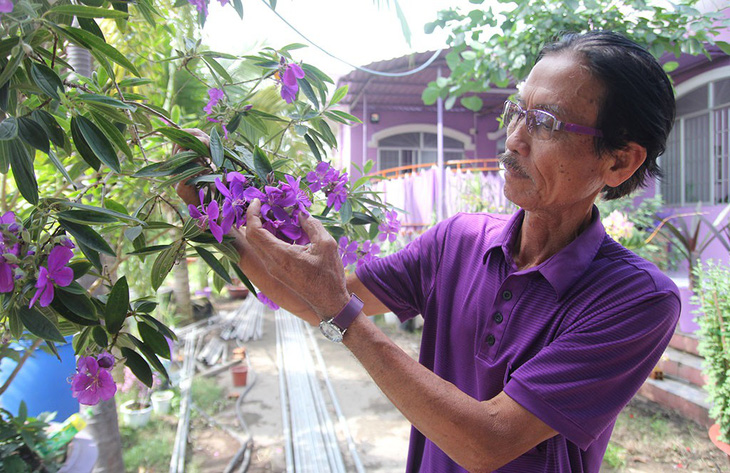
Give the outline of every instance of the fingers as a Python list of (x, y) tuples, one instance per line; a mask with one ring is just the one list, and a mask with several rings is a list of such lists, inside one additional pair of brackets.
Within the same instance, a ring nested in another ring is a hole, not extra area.
[(300, 213), (299, 216), (299, 223), (308, 236), (312, 244), (317, 245), (324, 243), (332, 238), (320, 221), (316, 218)]
[(249, 205), (247, 212), (246, 227), (245, 238), (259, 255), (261, 258), (276, 264), (281, 264), (282, 260), (287, 258), (286, 255), (292, 246), (278, 239), (268, 231), (263, 228), (260, 216), (261, 203), (259, 199), (254, 199)]

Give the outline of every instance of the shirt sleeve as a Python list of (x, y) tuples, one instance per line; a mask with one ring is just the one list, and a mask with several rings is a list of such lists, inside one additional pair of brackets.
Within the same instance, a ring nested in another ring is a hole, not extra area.
[(659, 360), (670, 340), (679, 317), (680, 303), (674, 291), (667, 291), (648, 294), (598, 316), (591, 317), (587, 323), (561, 334), (538, 354), (515, 370), (504, 389), (507, 395), (584, 450), (609, 426), (639, 389)]
[(434, 286), (435, 276), (440, 262), (444, 239), (453, 218), (438, 223), (398, 252), (372, 261), (357, 268), (355, 273), (361, 282), (403, 322), (419, 314), (423, 314), (426, 301)]

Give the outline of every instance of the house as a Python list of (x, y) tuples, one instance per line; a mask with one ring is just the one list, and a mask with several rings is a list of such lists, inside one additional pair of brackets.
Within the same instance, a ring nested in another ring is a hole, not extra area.
[[(407, 210), (404, 219), (407, 225), (418, 227), (443, 219), (455, 212), (450, 203), (459, 192), (448, 192), (455, 179), (462, 179), (465, 170), (474, 171), (484, 179), (500, 180), (497, 157), (505, 148), (505, 132), (499, 122), (504, 101), (515, 92), (515, 88), (493, 89), (479, 95), (484, 104), (480, 111), (474, 112), (456, 105), (447, 111), (440, 100), (432, 106), (424, 105), (420, 95), (428, 83), (447, 73), (446, 51), (417, 54), (376, 62), (364, 68), (377, 73), (357, 69), (339, 79), (338, 86), (349, 85), (349, 91), (343, 102), (348, 112), (362, 119), (362, 125), (340, 129), (341, 161), (355, 176), (368, 159), (375, 163), (372, 171), (391, 179), (381, 186), (389, 203)], [(675, 125), (660, 163), (666, 174), (662, 181), (650, 183), (643, 196), (662, 195), (666, 213), (672, 215), (691, 214), (699, 210), (711, 221), (730, 204), (730, 57), (714, 46), (709, 57), (684, 55), (679, 58), (665, 57), (663, 62), (676, 61), (679, 65), (670, 73), (676, 89), (677, 112)], [(666, 375), (663, 381), (649, 379), (641, 392), (644, 396), (673, 408), (702, 423), (709, 423), (705, 394), (702, 390), (701, 360), (697, 354), (694, 317), (685, 271), (676, 279), (683, 293), (683, 309), (677, 333), (659, 367)], [(729, 263), (728, 250), (715, 239), (701, 256)], [(492, 199), (498, 200), (502, 187), (492, 186)], [(415, 69), (416, 73), (398, 77), (398, 72)], [(729, 30), (722, 37), (717, 39), (730, 41)]]

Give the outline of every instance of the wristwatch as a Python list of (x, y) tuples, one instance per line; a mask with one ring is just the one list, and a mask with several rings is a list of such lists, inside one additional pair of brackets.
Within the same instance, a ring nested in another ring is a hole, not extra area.
[(345, 306), (336, 316), (327, 320), (322, 320), (319, 325), (321, 333), (328, 339), (337, 343), (341, 343), (345, 333), (350, 325), (362, 310), (364, 303), (356, 294), (352, 293), (350, 301)]

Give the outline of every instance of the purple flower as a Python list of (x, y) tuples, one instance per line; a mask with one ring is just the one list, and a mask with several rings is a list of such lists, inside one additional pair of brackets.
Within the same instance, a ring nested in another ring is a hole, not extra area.
[(395, 210), (386, 212), (386, 220), (378, 226), (380, 233), (379, 237), (380, 241), (385, 241), (387, 238), (390, 242), (394, 242), (397, 237), (399, 231), (401, 226), (398, 216), (397, 212)]
[(218, 104), (218, 103), (225, 95), (222, 89), (213, 88), (208, 90), (209, 100), (207, 104), (204, 108), (206, 114), (210, 115), (214, 106)]
[(257, 296), (258, 300), (273, 310), (278, 310), (280, 307), (275, 303), (268, 298), (263, 292), (259, 291)]
[(295, 100), (299, 88), (297, 80), (305, 77), (305, 73), (299, 65), (294, 63), (286, 63), (286, 59), (282, 57), (281, 62), (281, 67), (279, 71), (281, 78), (280, 82), (281, 84), (281, 96), (286, 102), (290, 104)]
[(338, 242), (338, 251), (341, 258), (344, 266), (346, 267), (356, 262), (358, 258), (357, 250), (358, 246), (357, 240), (350, 242), (346, 236), (342, 236)]
[(222, 212), (224, 216), (224, 222), (223, 226), (229, 228), (235, 223), (236, 228), (240, 228), (243, 225), (245, 225), (246, 217), (245, 213), (248, 206), (248, 202), (245, 197), (244, 190), (244, 186), (247, 181), (245, 177), (237, 172), (230, 172), (225, 176), (228, 183), (227, 187), (218, 177), (215, 182), (216, 188), (224, 197)]
[(54, 284), (60, 287), (68, 286), (73, 280), (73, 270), (66, 266), (73, 256), (73, 252), (69, 248), (62, 246), (55, 246), (51, 251), (48, 258), (47, 267), (40, 267), (36, 284), (36, 291), (28, 306), (31, 307), (40, 299), (39, 303), (41, 307), (45, 307), (49, 305), (54, 297)]
[(310, 189), (315, 192), (327, 187), (331, 181), (336, 179), (337, 171), (326, 162), (322, 161), (316, 165), (315, 171), (309, 172), (306, 176)]
[(208, 6), (208, 0), (188, 0), (188, 1), (191, 5), (195, 6), (197, 10), (205, 16), (207, 16)]
[(11, 0), (0, 0), (0, 13), (9, 13), (13, 11), (14, 7), (14, 5)]
[(357, 266), (359, 267), (375, 259), (380, 250), (379, 246), (377, 244), (373, 244), (370, 240), (366, 240), (366, 241), (362, 243), (360, 250), (360, 258), (357, 262)]
[(205, 198), (203, 189), (200, 189), (199, 194), (201, 205), (196, 207), (189, 203), (188, 208), (190, 216), (198, 220), (197, 226), (204, 231), (207, 227), (218, 242), (221, 243), (224, 235), (230, 230), (234, 216), (230, 214), (224, 218), (220, 225), (217, 221), (220, 215), (220, 209), (217, 201), (213, 200), (206, 206), (204, 203)]
[[(346, 202), (347, 198), (346, 180), (343, 182), (339, 182), (327, 195), (327, 206), (332, 207), (336, 210), (339, 211), (344, 203)], [(346, 178), (347, 174), (343, 175)]]
[(77, 363), (77, 374), (74, 375), (71, 382), (73, 397), (77, 398), (80, 404), (91, 405), (96, 405), (99, 401), (111, 399), (116, 393), (117, 387), (110, 373), (111, 367), (107, 368), (109, 353), (103, 353), (98, 360), (92, 356), (84, 357), (80, 357)]
[(292, 217), (297, 217), (299, 212), (303, 212), (307, 217), (309, 214), (307, 210), (312, 204), (306, 192), (299, 187), (301, 178), (294, 179), (291, 175), (284, 175), (287, 183), (282, 185), (282, 189), (287, 189), (293, 193), (294, 193), (296, 199), (295, 204), (297, 208), (292, 214)]
[(17, 266), (8, 262), (1, 254), (0, 256), (0, 293), (5, 293), (12, 292), (14, 288), (14, 280), (13, 271)]

